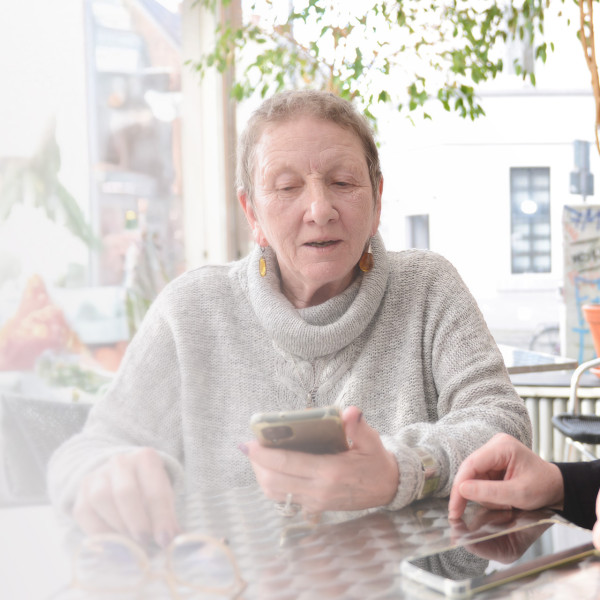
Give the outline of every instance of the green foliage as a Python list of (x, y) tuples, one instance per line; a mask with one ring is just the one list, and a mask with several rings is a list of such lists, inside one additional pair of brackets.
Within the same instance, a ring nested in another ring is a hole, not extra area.
[[(263, 97), (286, 88), (313, 87), (330, 90), (357, 103), (366, 114), (372, 116), (372, 107), (379, 103), (390, 103), (401, 111), (421, 111), (424, 117), (428, 117), (425, 106), (439, 101), (446, 111), (455, 111), (463, 118), (474, 119), (485, 113), (476, 96), (476, 86), (497, 76), (505, 67), (503, 45), (514, 40), (531, 46), (536, 60), (545, 62), (553, 46), (544, 41), (544, 17), (551, 0), (365, 0), (360, 3), (341, 2), (332, 0), (297, 0), (287, 13), (276, 12), (289, 4), (280, 0), (255, 0), (240, 27), (224, 21), (217, 26), (215, 47), (193, 66), (203, 75), (212, 67), (222, 71), (235, 66), (235, 82), (232, 88), (233, 97), (240, 100), (258, 92)], [(515, 72), (535, 85), (535, 77), (518, 59), (514, 64)], [(215, 0), (197, 0), (199, 4), (210, 10), (219, 10)]]
[(14, 206), (23, 202), (31, 202), (34, 206), (42, 208), (50, 220), (64, 223), (67, 229), (92, 249), (99, 249), (100, 242), (93, 232), (76, 200), (60, 181), (58, 176), (61, 164), (59, 148), (56, 139), (53, 125), (46, 133), (37, 152), (29, 159), (5, 159), (0, 165), (0, 222), (8, 219)]

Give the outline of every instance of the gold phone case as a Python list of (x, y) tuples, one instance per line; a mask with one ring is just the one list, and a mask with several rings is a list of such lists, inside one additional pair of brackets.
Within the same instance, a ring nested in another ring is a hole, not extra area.
[(340, 412), (336, 407), (326, 407), (296, 411), (284, 412), (262, 413), (254, 415), (250, 421), (251, 429), (262, 445), (270, 447), (281, 448), (317, 454), (329, 454), (341, 452), (348, 449), (348, 445), (344, 430)]

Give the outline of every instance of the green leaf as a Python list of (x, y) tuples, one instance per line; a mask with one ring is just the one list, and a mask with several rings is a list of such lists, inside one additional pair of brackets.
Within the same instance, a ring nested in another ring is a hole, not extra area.
[(378, 102), (388, 102), (392, 99), (390, 95), (387, 91), (383, 90), (379, 94), (378, 98)]
[(231, 94), (237, 101), (241, 101), (243, 99), (244, 95), (244, 90), (242, 85), (238, 82), (236, 82), (232, 87)]

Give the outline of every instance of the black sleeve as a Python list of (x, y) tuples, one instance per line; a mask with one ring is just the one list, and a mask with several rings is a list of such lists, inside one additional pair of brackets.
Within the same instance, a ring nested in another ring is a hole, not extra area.
[(588, 462), (556, 463), (562, 474), (564, 486), (564, 505), (563, 510), (557, 512), (573, 523), (591, 530), (596, 520), (596, 514), (595, 510), (596, 500), (600, 487), (600, 460)]

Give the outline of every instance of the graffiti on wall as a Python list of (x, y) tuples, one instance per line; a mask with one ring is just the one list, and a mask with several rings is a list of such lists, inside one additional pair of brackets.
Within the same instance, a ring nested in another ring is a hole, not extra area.
[(581, 308), (585, 304), (600, 304), (600, 205), (581, 205), (579, 206), (565, 206), (563, 212), (564, 279), (565, 323), (565, 336), (566, 348), (565, 355), (576, 358), (580, 363), (595, 356), (592, 338)]

